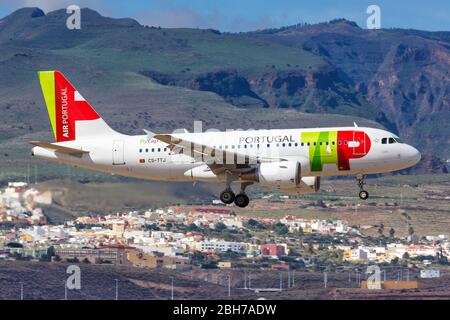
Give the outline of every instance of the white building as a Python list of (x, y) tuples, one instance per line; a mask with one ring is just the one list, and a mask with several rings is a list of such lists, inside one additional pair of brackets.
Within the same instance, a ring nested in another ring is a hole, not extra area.
[(225, 225), (229, 228), (234, 228), (241, 229), (243, 228), (243, 224), (242, 220), (241, 220), (237, 218), (227, 218), (229, 219), (225, 219), (222, 221), (224, 225)]
[(247, 246), (246, 243), (236, 242), (232, 242), (217, 240), (211, 240), (207, 241), (204, 241), (200, 242), (200, 249), (202, 252), (215, 251), (226, 252), (230, 250), (231, 251), (239, 253), (246, 253)]

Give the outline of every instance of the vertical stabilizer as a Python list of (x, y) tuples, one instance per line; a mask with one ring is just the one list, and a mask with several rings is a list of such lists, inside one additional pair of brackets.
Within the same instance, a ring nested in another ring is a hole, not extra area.
[(55, 138), (57, 142), (71, 141), (76, 140), (81, 138), (109, 134), (117, 134), (106, 123), (68, 80), (58, 71), (44, 71), (38, 72), (39, 78)]

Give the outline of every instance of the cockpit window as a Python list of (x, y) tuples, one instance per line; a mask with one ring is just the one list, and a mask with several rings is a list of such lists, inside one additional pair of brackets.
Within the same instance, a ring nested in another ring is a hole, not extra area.
[(403, 143), (403, 141), (401, 139), (392, 137), (388, 137), (390, 138), (382, 138), (381, 141), (382, 144), (390, 144), (399, 143)]

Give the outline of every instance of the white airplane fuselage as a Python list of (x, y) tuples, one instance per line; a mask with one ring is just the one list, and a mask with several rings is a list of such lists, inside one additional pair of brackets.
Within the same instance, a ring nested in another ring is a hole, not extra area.
[[(176, 135), (188, 140), (229, 151), (235, 151), (257, 157), (268, 157), (276, 155), (280, 157), (292, 159), (308, 159), (307, 163), (311, 163), (310, 154), (310, 148), (319, 147), (320, 141), (309, 141), (311, 146), (301, 139), (302, 133), (330, 131), (356, 131), (366, 133), (371, 142), (370, 148), (356, 154), (359, 158), (349, 158), (350, 166), (341, 171), (336, 163), (324, 163), (321, 170), (312, 170), (311, 165), (302, 167), (302, 176), (338, 176), (361, 175), (384, 173), (404, 169), (415, 165), (420, 159), (420, 153), (413, 147), (404, 143), (390, 143), (382, 144), (382, 138), (397, 138), (393, 134), (381, 129), (357, 127), (341, 127), (339, 128), (321, 128), (216, 132), (192, 133), (181, 133)], [(79, 140), (59, 143), (60, 145), (90, 151), (80, 158), (39, 147), (33, 147), (33, 155), (45, 159), (83, 168), (125, 176), (151, 180), (172, 181), (201, 181), (224, 182), (225, 176), (206, 175), (203, 177), (195, 177), (191, 171), (205, 164), (186, 154), (173, 154), (167, 144), (155, 139), (150, 139), (145, 135), (130, 136), (119, 134), (111, 136), (96, 136), (91, 138), (87, 137)], [(338, 142), (329, 141), (329, 153), (333, 153), (338, 147)], [(255, 143), (257, 136), (261, 142)], [(347, 145), (354, 141), (348, 140)], [(322, 156), (328, 156), (326, 151)], [(340, 144), (344, 146), (343, 139)]]
[[(400, 141), (398, 137), (384, 130), (364, 127), (349, 127), (238, 131), (212, 132), (157, 134), (147, 131), (147, 135), (130, 136), (119, 133), (110, 127), (60, 71), (39, 71), (39, 78), (56, 142), (30, 141), (35, 146), (32, 151), (33, 156), (69, 165), (124, 176), (151, 180), (225, 182), (226, 188), (219, 196), (224, 203), (229, 204), (233, 202), (240, 207), (249, 205), (249, 197), (244, 193), (247, 186), (254, 183), (292, 193), (303, 194), (315, 192), (320, 189), (320, 177), (357, 175), (360, 189), (360, 199), (368, 199), (368, 192), (363, 189), (365, 175), (400, 170), (415, 165), (420, 159), (420, 154), (415, 148)], [(236, 196), (229, 185), (234, 182), (241, 183), (240, 193)]]

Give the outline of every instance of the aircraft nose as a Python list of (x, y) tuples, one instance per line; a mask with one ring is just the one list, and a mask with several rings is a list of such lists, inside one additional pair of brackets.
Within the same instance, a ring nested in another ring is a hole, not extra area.
[(404, 155), (405, 159), (406, 159), (411, 162), (411, 165), (414, 165), (418, 163), (421, 159), (421, 153), (415, 148), (409, 145), (407, 145), (406, 149), (405, 147)]

